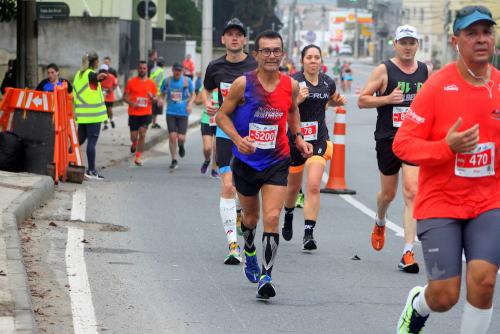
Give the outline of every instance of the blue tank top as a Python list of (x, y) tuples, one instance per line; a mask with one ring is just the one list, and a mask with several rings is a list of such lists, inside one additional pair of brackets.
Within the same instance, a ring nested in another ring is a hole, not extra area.
[(288, 111), (292, 103), (292, 80), (290, 77), (280, 73), (280, 82), (276, 87), (273, 92), (267, 92), (262, 86), (257, 77), (257, 72), (253, 71), (245, 74), (246, 78), (246, 84), (244, 96), (244, 103), (236, 108), (232, 116), (234, 125), (239, 135), (243, 137), (250, 136), (255, 140), (256, 150), (254, 154), (243, 154), (238, 151), (236, 146), (233, 144), (233, 152), (234, 156), (251, 167), (258, 171), (262, 171), (284, 160), (290, 160), (290, 151), (286, 132)]

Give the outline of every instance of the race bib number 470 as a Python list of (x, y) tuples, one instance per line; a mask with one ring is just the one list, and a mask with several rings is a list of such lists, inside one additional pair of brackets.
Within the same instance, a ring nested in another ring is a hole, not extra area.
[(401, 127), (402, 123), (404, 120), (405, 115), (408, 109), (408, 107), (393, 107), (393, 127)]
[(136, 105), (139, 107), (147, 107), (148, 105), (148, 99), (146, 98), (141, 97), (137, 97), (136, 100)]
[(255, 142), (255, 147), (261, 149), (274, 149), (276, 146), (276, 141), (278, 130), (278, 125), (264, 125), (256, 123), (249, 123), (249, 135)]
[(318, 124), (317, 120), (312, 122), (301, 122), (301, 133), (303, 134), (305, 142), (306, 141), (312, 141), (317, 140), (318, 134)]
[(494, 163), (495, 159), (494, 155), (495, 151), (495, 145), (492, 141), (487, 143), (481, 143), (477, 145), (476, 149), (471, 152), (456, 154), (455, 169), (455, 175), (465, 177), (481, 177), (495, 175)]

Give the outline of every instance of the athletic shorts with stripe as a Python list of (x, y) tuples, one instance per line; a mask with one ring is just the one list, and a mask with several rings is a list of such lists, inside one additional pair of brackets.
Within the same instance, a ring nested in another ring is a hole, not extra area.
[(232, 150), (233, 143), (230, 139), (222, 137), (216, 137), (216, 162), (219, 167), (219, 174), (223, 174), (231, 172), (231, 161), (233, 157)]
[(462, 252), (463, 250), (467, 262), (474, 260), (484, 260), (494, 265), (498, 268), (500, 265), (500, 209), (493, 209), (487, 211), (472, 219), (440, 218), (435, 218), (418, 220), (417, 225), (417, 234), (422, 246), (423, 255), (429, 280), (443, 280), (462, 275)]
[(205, 123), (201, 123), (201, 132), (202, 136), (215, 136), (216, 132), (216, 126), (210, 126), (210, 124)]
[(303, 171), (305, 166), (309, 165), (312, 162), (318, 162), (326, 166), (326, 161), (332, 158), (333, 149), (333, 145), (331, 141), (325, 140), (310, 142), (313, 146), (313, 155), (309, 158), (304, 158), (293, 142), (289, 140), (291, 160), (289, 172), (292, 173), (299, 173)]

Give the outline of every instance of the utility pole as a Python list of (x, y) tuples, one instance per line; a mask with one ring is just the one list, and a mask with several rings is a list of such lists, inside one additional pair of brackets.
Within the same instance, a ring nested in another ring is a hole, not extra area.
[(145, 59), (149, 57), (148, 53), (151, 48), (151, 44), (152, 40), (151, 35), (151, 19), (149, 15), (149, 4), (150, 0), (145, 0), (145, 40), (144, 47), (145, 45), (145, 50), (144, 55), (145, 53)]
[(246, 51), (249, 55), (250, 54), (251, 48), (250, 49), (251, 39), (251, 34), (254, 32), (249, 25), (248, 27), (247, 25), (246, 30), (247, 38)]
[(38, 72), (37, 41), (36, 0), (17, 0), (17, 62), (16, 85), (20, 88), (32, 88), (36, 87), (38, 80), (37, 76)]
[(203, 72), (208, 65), (212, 58), (213, 49), (213, 0), (203, 0), (202, 15), (202, 57), (201, 66)]
[(294, 0), (290, 7), (289, 6), (288, 35), (288, 47), (287, 45), (288, 53), (288, 58), (292, 58), (292, 54), (293, 50), (295, 33), (295, 17), (294, 17), (296, 10), (297, 0)]
[(450, 20), (451, 18), (451, 14), (449, 9), (450, 1), (446, 1), (445, 5), (444, 6), (444, 23), (443, 30), (444, 28), (443, 41), (442, 39), (443, 44), (442, 49), (441, 66), (447, 65), (448, 61), (448, 36)]
[(360, 31), (359, 33), (358, 14), (358, 10), (357, 5), (354, 9), (354, 14), (355, 12), (354, 18), (355, 22), (355, 26), (354, 45), (354, 58), (356, 58), (356, 60), (359, 56), (359, 39)]

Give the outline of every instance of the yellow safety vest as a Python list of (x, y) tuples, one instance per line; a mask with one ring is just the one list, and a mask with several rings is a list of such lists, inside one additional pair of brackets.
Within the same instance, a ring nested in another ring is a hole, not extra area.
[(153, 71), (152, 71), (150, 75), (150, 79), (155, 82), (157, 89), (157, 95), (160, 96), (161, 94), (161, 85), (164, 79), (164, 72), (163, 68), (159, 67), (155, 67)]
[(97, 90), (90, 89), (88, 76), (90, 72), (95, 72), (91, 69), (86, 69), (81, 76), (79, 71), (76, 73), (73, 84), (73, 92), (76, 122), (80, 124), (100, 123), (108, 119), (107, 112), (100, 83), (98, 83)]

